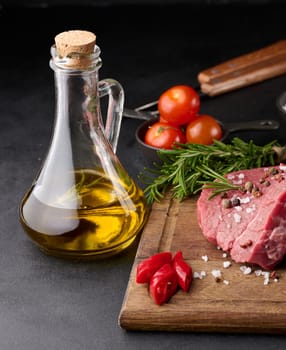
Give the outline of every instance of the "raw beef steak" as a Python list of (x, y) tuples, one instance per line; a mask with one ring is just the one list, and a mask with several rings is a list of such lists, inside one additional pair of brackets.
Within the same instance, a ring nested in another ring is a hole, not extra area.
[(235, 172), (225, 175), (234, 184), (241, 186), (241, 190), (233, 190), (226, 192), (226, 198), (218, 195), (209, 200), (212, 190), (208, 189), (203, 189), (197, 203), (197, 211), (198, 221), (203, 233), (207, 240), (228, 252), (233, 260), (239, 263), (247, 263), (256, 264), (265, 269), (273, 269), (283, 258), (286, 253), (286, 165), (282, 164), (280, 166), (259, 168)]

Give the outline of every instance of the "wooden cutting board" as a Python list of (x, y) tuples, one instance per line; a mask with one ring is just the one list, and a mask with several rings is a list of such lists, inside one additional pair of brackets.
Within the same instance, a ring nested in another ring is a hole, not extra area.
[[(252, 273), (247, 275), (241, 271), (242, 264), (236, 264), (228, 257), (224, 257), (223, 252), (205, 240), (197, 223), (196, 214), (196, 198), (188, 199), (182, 202), (172, 199), (169, 194), (159, 203), (154, 204), (147, 223), (142, 234), (128, 284), (118, 321), (120, 326), (126, 330), (159, 331), (221, 332), (256, 333), (286, 333), (286, 267), (282, 264), (275, 270), (280, 277), (277, 282), (272, 277), (267, 285), (263, 276), (257, 276), (254, 271), (259, 268), (252, 268)], [(147, 285), (137, 284), (135, 280), (136, 266), (143, 259), (155, 253), (169, 250), (175, 252), (181, 249), (185, 258), (192, 267), (194, 272), (205, 272), (206, 276), (201, 279), (194, 279), (190, 291), (186, 293), (180, 290), (166, 304), (159, 306), (155, 304), (149, 295)], [(211, 272), (218, 269), (222, 271), (223, 281), (216, 282)], [(223, 261), (231, 261), (231, 266), (227, 268), (223, 267)], [(208, 261), (203, 260), (202, 256), (208, 256)]]

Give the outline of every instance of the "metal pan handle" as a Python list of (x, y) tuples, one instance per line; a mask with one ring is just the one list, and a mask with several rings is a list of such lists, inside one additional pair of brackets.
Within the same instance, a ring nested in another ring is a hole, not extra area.
[(269, 119), (265, 119), (261, 120), (257, 120), (244, 122), (232, 123), (222, 123), (224, 130), (228, 133), (240, 131), (259, 130), (276, 130), (280, 127), (280, 123), (278, 121)]

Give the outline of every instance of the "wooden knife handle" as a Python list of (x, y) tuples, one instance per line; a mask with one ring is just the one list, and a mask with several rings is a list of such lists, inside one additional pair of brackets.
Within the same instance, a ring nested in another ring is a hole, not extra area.
[(262, 81), (282, 74), (286, 73), (286, 40), (282, 40), (276, 43), (259, 50), (232, 59), (213, 67), (207, 69), (199, 73), (198, 78), (201, 87), (201, 91), (211, 96), (217, 95)]

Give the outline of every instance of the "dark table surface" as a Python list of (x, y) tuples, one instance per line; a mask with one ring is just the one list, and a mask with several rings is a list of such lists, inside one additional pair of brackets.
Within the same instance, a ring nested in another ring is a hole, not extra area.
[[(226, 334), (147, 332), (128, 332), (118, 327), (118, 318), (136, 251), (136, 244), (122, 255), (103, 261), (84, 263), (65, 261), (44, 255), (28, 238), (19, 224), (18, 209), (20, 201), (36, 175), (48, 148), (54, 120), (54, 92), (53, 73), (49, 67), (50, 47), (56, 34), (68, 29), (87, 29), (96, 33), (102, 53), (103, 66), (100, 71), (100, 78), (111, 77), (120, 81), (125, 90), (127, 107), (134, 107), (157, 98), (166, 88), (178, 83), (197, 85), (197, 74), (201, 70), (225, 60), (270, 44), (286, 37), (285, 13), (286, 7), (282, 4), (240, 5), (235, 3), (228, 5), (213, 5), (127, 6), (73, 7), (24, 8), (4, 6), (0, 13), (1, 38), (0, 73), (0, 175), (1, 179), (0, 280), (0, 350), (79, 349), (285, 349), (286, 340), (283, 335)], [(238, 136), (263, 144), (274, 139), (285, 142), (284, 123), (276, 108), (276, 99), (286, 88), (286, 75), (244, 89), (204, 101), (201, 110), (211, 114), (224, 121), (243, 121), (266, 118), (278, 119), (282, 124), (278, 131), (244, 133)], [(145, 160), (133, 136), (140, 120), (123, 119), (118, 151), (118, 156), (130, 174), (136, 181), (145, 164)]]

